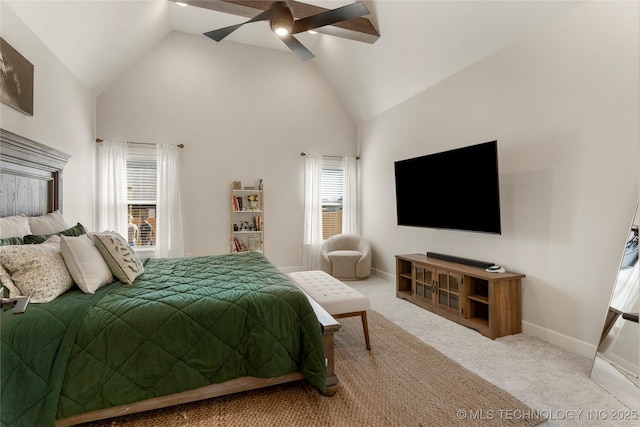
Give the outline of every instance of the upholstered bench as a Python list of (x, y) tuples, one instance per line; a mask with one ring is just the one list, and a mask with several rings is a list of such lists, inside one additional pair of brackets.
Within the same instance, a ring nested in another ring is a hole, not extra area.
[(307, 271), (293, 272), (288, 274), (289, 278), (330, 314), (336, 318), (355, 316), (360, 316), (362, 321), (366, 346), (367, 350), (371, 350), (366, 313), (370, 306), (369, 298), (325, 272), (319, 271)]

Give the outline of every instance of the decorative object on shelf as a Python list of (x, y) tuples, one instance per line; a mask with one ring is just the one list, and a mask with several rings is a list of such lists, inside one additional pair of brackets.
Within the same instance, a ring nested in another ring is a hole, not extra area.
[(253, 234), (254, 235), (249, 235), (247, 240), (248, 240), (247, 246), (250, 251), (254, 251), (259, 249), (259, 238), (257, 235)]
[(262, 188), (262, 183), (263, 181), (261, 177), (258, 181), (258, 190), (260, 190), (261, 192)]
[(251, 194), (247, 196), (247, 198), (249, 202), (249, 209), (254, 210), (258, 209), (257, 208), (258, 202), (258, 195), (256, 194)]
[(231, 187), (235, 190), (241, 190), (242, 188), (242, 186), (241, 181), (234, 181), (233, 183), (233, 187)]
[(2, 70), (0, 74), (1, 102), (29, 116), (33, 116), (34, 70), (34, 66), (23, 56), (8, 43), (4, 39), (0, 38), (0, 55)]

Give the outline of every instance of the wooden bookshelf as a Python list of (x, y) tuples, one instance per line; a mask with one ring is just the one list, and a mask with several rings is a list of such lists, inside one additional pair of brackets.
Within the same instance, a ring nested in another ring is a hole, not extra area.
[(257, 188), (237, 188), (235, 182), (231, 188), (231, 231), (230, 248), (232, 252), (258, 251), (264, 253), (264, 188), (262, 184)]

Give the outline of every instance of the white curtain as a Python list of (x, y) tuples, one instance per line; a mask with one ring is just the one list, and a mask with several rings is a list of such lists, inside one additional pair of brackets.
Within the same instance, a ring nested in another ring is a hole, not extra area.
[(342, 232), (345, 234), (352, 234), (359, 235), (360, 233), (358, 208), (357, 173), (357, 159), (354, 157), (343, 157), (343, 163), (344, 177), (342, 225)]
[(98, 231), (103, 231), (108, 230), (117, 232), (126, 238), (127, 234), (127, 190), (126, 167), (126, 153), (127, 147), (126, 142), (104, 141), (98, 145)]
[(155, 256), (163, 258), (176, 257), (182, 257), (184, 253), (183, 242), (183, 232), (181, 208), (180, 183), (181, 169), (181, 152), (177, 146), (160, 144), (157, 147), (157, 198), (156, 231), (157, 239)]
[(322, 208), (321, 199), (322, 155), (309, 154), (304, 157), (304, 222), (303, 245), (303, 267), (309, 270), (318, 270), (320, 266), (320, 252), (322, 241)]

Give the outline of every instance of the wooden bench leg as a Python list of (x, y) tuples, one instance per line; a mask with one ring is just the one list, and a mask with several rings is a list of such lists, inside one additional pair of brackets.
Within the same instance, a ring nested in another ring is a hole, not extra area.
[(333, 314), (332, 316), (337, 319), (338, 318), (351, 317), (356, 316), (360, 316), (362, 321), (365, 340), (367, 350), (371, 350), (370, 340), (369, 335), (366, 311), (362, 311), (360, 312), (355, 312), (339, 314)]
[(371, 350), (370, 340), (369, 335), (367, 318), (366, 311), (362, 311), (360, 314), (361, 316), (366, 345), (367, 350)]

